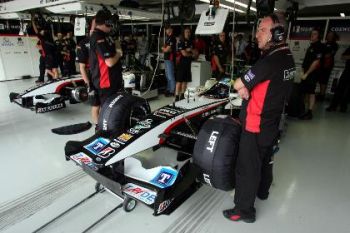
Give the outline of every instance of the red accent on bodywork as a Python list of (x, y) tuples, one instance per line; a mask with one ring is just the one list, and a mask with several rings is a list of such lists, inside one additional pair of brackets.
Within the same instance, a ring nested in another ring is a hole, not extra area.
[[(68, 80), (68, 81), (62, 83), (58, 86), (56, 88), (55, 92), (56, 94), (60, 94), (61, 90), (65, 87), (70, 85), (70, 83), (71, 85), (73, 81), (72, 80)], [(74, 80), (75, 83), (85, 82), (84, 81), (83, 79), (77, 79), (79, 80)]]

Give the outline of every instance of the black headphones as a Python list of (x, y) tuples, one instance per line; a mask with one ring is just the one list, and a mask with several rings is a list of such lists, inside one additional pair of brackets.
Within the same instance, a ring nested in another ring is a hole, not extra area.
[(284, 25), (281, 24), (279, 20), (277, 15), (276, 14), (272, 14), (268, 16), (272, 19), (272, 20), (275, 25), (270, 31), (271, 31), (271, 36), (272, 34), (271, 41), (274, 43), (279, 43), (283, 41), (284, 39), (285, 30), (284, 29)]

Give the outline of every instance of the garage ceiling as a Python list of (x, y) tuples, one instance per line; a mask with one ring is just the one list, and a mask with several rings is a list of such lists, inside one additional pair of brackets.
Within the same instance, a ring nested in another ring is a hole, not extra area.
[[(348, 16), (350, 15), (350, 4), (349, 0), (276, 0), (275, 7), (280, 10), (284, 10), (291, 5), (291, 1), (298, 2), (300, 11), (299, 10), (300, 16), (338, 16), (343, 13)], [(5, 8), (11, 9), (17, 11), (22, 11), (23, 10), (42, 6), (42, 2), (50, 4), (61, 4), (65, 2), (82, 2), (90, 4), (98, 4), (102, 3), (106, 5), (111, 5), (118, 6), (121, 0), (47, 0), (14, 0), (0, 3), (0, 13)], [(139, 10), (145, 10), (156, 13), (161, 13), (162, 0), (137, 0), (140, 5)], [(246, 11), (246, 6), (250, 0), (236, 0), (236, 7), (239, 11), (239, 15), (244, 15)], [(209, 0), (196, 0), (197, 14), (205, 9), (208, 5)], [(221, 4), (233, 7), (235, 0), (221, 0)], [(176, 5), (181, 1), (179, 0), (165, 0), (165, 2), (170, 2)], [(253, 10), (250, 12), (254, 14), (255, 0), (253, 0), (252, 3)], [(16, 7), (9, 7), (10, 5), (14, 5), (15, 2)]]

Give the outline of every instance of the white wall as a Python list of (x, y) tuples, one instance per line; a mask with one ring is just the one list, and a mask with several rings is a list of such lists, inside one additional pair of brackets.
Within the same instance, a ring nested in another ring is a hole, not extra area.
[(40, 56), (37, 48), (35, 47), (37, 42), (37, 37), (32, 37), (12, 35), (8, 35), (4, 36), (0, 36), (0, 81), (17, 79), (22, 77), (23, 75), (38, 76), (39, 74), (39, 58)]

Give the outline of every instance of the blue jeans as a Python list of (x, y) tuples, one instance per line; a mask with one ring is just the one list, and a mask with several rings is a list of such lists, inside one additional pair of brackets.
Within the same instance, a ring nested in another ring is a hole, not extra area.
[(167, 80), (167, 91), (171, 93), (174, 93), (175, 91), (175, 83), (174, 66), (174, 62), (170, 60), (164, 60), (165, 68), (165, 72)]

